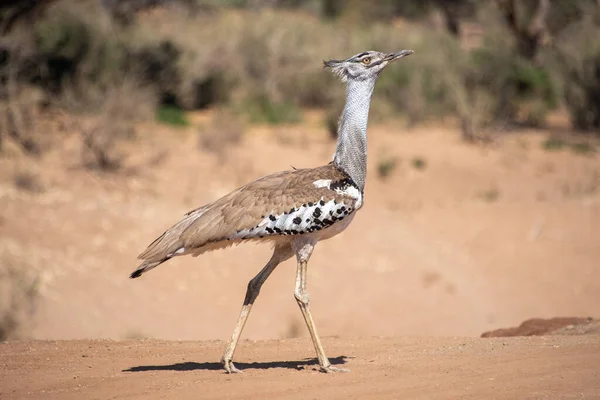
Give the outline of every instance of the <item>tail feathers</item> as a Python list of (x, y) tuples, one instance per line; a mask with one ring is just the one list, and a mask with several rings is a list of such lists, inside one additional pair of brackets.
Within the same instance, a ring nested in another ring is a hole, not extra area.
[(140, 265), (136, 270), (131, 273), (130, 278), (133, 279), (140, 277), (143, 273), (147, 272), (152, 269), (156, 267), (169, 259), (171, 257), (155, 262), (145, 262)]
[[(146, 250), (137, 257), (142, 260), (141, 264), (130, 276), (130, 278), (138, 278), (144, 273), (156, 267), (166, 261), (175, 256), (182, 255), (186, 253), (184, 246), (186, 241), (184, 235), (187, 229), (195, 223), (204, 213), (208, 206), (204, 206), (192, 211), (185, 215), (183, 219), (166, 231), (149, 245)], [(191, 247), (201, 247), (202, 243)]]

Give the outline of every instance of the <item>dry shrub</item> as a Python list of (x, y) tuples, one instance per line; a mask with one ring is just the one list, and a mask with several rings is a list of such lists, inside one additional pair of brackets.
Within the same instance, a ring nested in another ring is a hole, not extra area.
[[(407, 10), (390, 2), (380, 6), (366, 20), (352, 17), (352, 11), (365, 8), (354, 2), (346, 6), (339, 2), (335, 15), (343, 15), (337, 20), (323, 20), (299, 10), (292, 12), (268, 8), (255, 11), (214, 7), (210, 12), (193, 14), (170, 9), (168, 24), (160, 13), (141, 18), (135, 34), (134, 46), (157, 49), (164, 42), (176, 49), (175, 88), (171, 89), (175, 103), (183, 107), (227, 103), (245, 111), (252, 121), (275, 123), (298, 120), (297, 107), (319, 107), (336, 108), (335, 100), (343, 97), (343, 86), (318, 67), (317, 60), (344, 57), (367, 49), (394, 50), (411, 48), (417, 51), (413, 57), (396, 65), (379, 79), (378, 90), (384, 94), (374, 98), (373, 116), (375, 120), (406, 114), (411, 125), (426, 119), (453, 115), (459, 119), (466, 140), (484, 139), (488, 127), (501, 127), (511, 124), (542, 125), (549, 110), (557, 106), (556, 89), (545, 66), (538, 63), (537, 50), (544, 43), (542, 39), (533, 43), (536, 51), (524, 51), (520, 42), (527, 33), (535, 39), (542, 36), (529, 28), (537, 21), (537, 9), (514, 1), (520, 20), (512, 21), (508, 12), (497, 5), (503, 2), (457, 2), (458, 12), (455, 16), (443, 3), (430, 2), (418, 14), (441, 7), (442, 15), (458, 17), (467, 15), (481, 28), (483, 39), (467, 48), (461, 38), (459, 20), (448, 21), (455, 28), (449, 29), (443, 24), (436, 29), (426, 24), (389, 23), (389, 18), (381, 18), (376, 15), (404, 14)], [(552, 32), (558, 30), (552, 24), (559, 13), (552, 8), (548, 23)], [(536, 4), (549, 4), (542, 0)]]
[(555, 67), (555, 75), (560, 85), (564, 102), (569, 112), (573, 126), (578, 129), (590, 131), (600, 132), (600, 43), (598, 39), (600, 35), (600, 6), (588, 9), (580, 23), (571, 25), (558, 36), (553, 51), (547, 57), (554, 57)]
[(511, 18), (509, 24), (504, 23), (505, 16), (501, 8), (486, 6), (480, 6), (479, 18), (485, 29), (482, 47), (473, 50), (473, 63), (480, 74), (479, 86), (485, 85), (488, 92), (495, 100), (493, 111), (494, 121), (512, 124), (540, 126), (544, 124), (547, 113), (558, 106), (557, 90), (546, 65), (540, 56), (540, 51), (548, 40), (545, 19), (548, 2), (544, 0), (528, 3), (529, 9), (524, 2), (513, 2), (517, 8), (515, 12), (522, 8), (516, 21)]
[[(320, 60), (327, 56), (343, 56), (346, 52), (335, 44), (340, 42), (333, 26), (327, 25), (310, 15), (268, 10), (253, 12), (216, 10), (208, 14), (187, 14), (172, 12), (169, 24), (159, 23), (157, 17), (151, 15), (140, 20), (132, 41), (140, 49), (156, 48), (162, 43), (169, 43), (179, 51), (176, 61), (177, 74), (172, 78), (178, 85), (173, 89), (176, 103), (185, 108), (191, 105), (225, 102), (244, 105), (247, 100), (262, 99), (275, 106), (261, 107), (251, 112), (258, 113), (280, 108), (280, 104), (289, 103), (296, 106), (322, 106), (328, 104), (335, 95), (332, 90), (333, 77), (321, 71)], [(269, 120), (272, 118), (252, 118), (256, 120)]]
[(556, 89), (546, 68), (521, 55), (514, 36), (504, 22), (501, 14), (493, 4), (480, 3), (477, 20), (484, 28), (477, 43), (467, 43), (460, 37), (444, 29), (427, 29), (422, 26), (415, 27), (405, 42), (416, 51), (414, 57), (396, 66), (380, 78), (387, 99), (395, 105), (396, 110), (403, 110), (408, 116), (410, 125), (431, 117), (438, 118), (450, 115), (458, 119), (462, 129), (463, 138), (469, 141), (490, 140), (491, 127), (495, 130), (510, 125), (542, 125), (548, 112), (557, 106)]
[(17, 262), (12, 258), (5, 255), (0, 258), (0, 341), (17, 338), (22, 335), (28, 322), (34, 314), (39, 292), (39, 281), (37, 275), (25, 265)]
[(4, 143), (10, 140), (18, 146), (25, 154), (38, 156), (46, 149), (48, 142), (47, 138), (38, 126), (37, 119), (46, 100), (43, 91), (36, 87), (25, 82), (19, 59), (24, 55), (18, 53), (9, 55), (3, 66), (0, 62), (0, 152)]
[(236, 29), (236, 25), (226, 25), (221, 22), (223, 17), (218, 14), (191, 14), (179, 9), (172, 9), (166, 22), (163, 14), (152, 14), (140, 17), (134, 30), (130, 32), (129, 44), (134, 54), (138, 54), (147, 61), (144, 74), (158, 83), (162, 99), (185, 109), (201, 108), (211, 102), (217, 102), (221, 95), (226, 96), (228, 81), (222, 74), (230, 68), (229, 63), (237, 60), (233, 58), (236, 33), (227, 29)]
[(461, 48), (460, 43), (454, 38), (443, 32), (439, 32), (436, 40), (431, 42), (439, 49), (435, 52), (430, 52), (425, 56), (428, 69), (428, 75), (430, 91), (426, 96), (435, 96), (436, 91), (440, 97), (439, 99), (429, 98), (426, 104), (431, 105), (431, 103), (437, 104), (443, 108), (439, 111), (447, 114), (449, 109), (460, 121), (463, 137), (467, 142), (482, 138), (482, 128), (488, 125), (492, 117), (493, 100), (490, 93), (478, 85), (476, 74), (470, 61), (470, 55), (468, 51)]
[(17, 145), (24, 152), (31, 155), (40, 155), (45, 147), (42, 136), (36, 128), (35, 122), (35, 118), (31, 117), (36, 113), (36, 105), (22, 98), (25, 96), (19, 96), (16, 98), (6, 99), (0, 102), (0, 152), (3, 148), (5, 142), (11, 141)]
[(99, 2), (88, 0), (77, 2), (59, 0), (52, 3), (26, 26), (11, 32), (6, 50), (6, 59), (0, 59), (0, 66), (6, 71), (2, 79), (0, 111), (1, 135), (11, 137), (26, 151), (33, 154), (40, 154), (42, 139), (50, 140), (47, 128), (44, 132), (37, 125), (45, 119), (39, 117), (35, 102), (24, 97), (22, 88), (33, 82), (43, 88), (47, 97), (53, 99), (50, 106), (76, 115), (81, 122), (78, 127), (83, 139), (83, 156), (85, 165), (105, 170), (116, 170), (122, 166), (124, 155), (120, 151), (118, 143), (134, 136), (133, 124), (137, 121), (151, 118), (156, 96), (139, 77), (138, 65), (127, 59), (125, 30), (119, 28)]
[(444, 31), (436, 30), (425, 31), (417, 28), (404, 46), (395, 43), (387, 48), (401, 48), (408, 47), (415, 50), (415, 56), (399, 63), (380, 77), (380, 86), (387, 100), (393, 105), (395, 113), (401, 112), (407, 115), (410, 126), (429, 118), (438, 118), (448, 115), (454, 115), (460, 120), (465, 140), (476, 140), (481, 133), (480, 129), (489, 123), (493, 106), (492, 100), (484, 88), (478, 86), (474, 77), (478, 76), (472, 64), (470, 51), (462, 48), (459, 39)]
[(390, 177), (394, 171), (398, 166), (399, 162), (398, 158), (394, 156), (388, 156), (383, 158), (378, 161), (377, 166), (378, 175), (380, 179), (384, 180)]
[(39, 77), (50, 91), (60, 91), (65, 83), (72, 81), (86, 81), (96, 84), (120, 75), (126, 65), (127, 43), (127, 32), (121, 29), (102, 6), (101, 2), (90, 0), (75, 1), (61, 0), (50, 5), (41, 17), (36, 18), (31, 29), (32, 40), (35, 47), (36, 55), (46, 71)]
[[(332, 86), (333, 78), (321, 71), (318, 64), (325, 54), (331, 55), (336, 42), (333, 27), (325, 25), (310, 15), (266, 12), (260, 14), (258, 23), (245, 24), (238, 46), (240, 54), (244, 59), (244, 69), (247, 79), (252, 83), (254, 91), (264, 95), (276, 104), (285, 100), (306, 106), (321, 106), (331, 101), (329, 90)], [(322, 45), (326, 36), (328, 39), (326, 45)]]
[(132, 77), (110, 79), (102, 84), (92, 84), (86, 81), (75, 83), (65, 90), (60, 104), (69, 112), (79, 114), (81, 121), (77, 126), (82, 138), (82, 162), (86, 167), (103, 171), (118, 171), (123, 167), (128, 154), (124, 145), (128, 141), (135, 139), (136, 134), (135, 127), (136, 123), (148, 119), (152, 116), (156, 101), (156, 97), (152, 89), (142, 84)]
[(34, 25), (35, 38), (39, 51), (46, 55), (49, 65), (54, 65), (59, 59), (64, 64), (55, 70), (56, 79), (48, 83), (57, 86), (56, 91), (60, 93), (56, 105), (68, 113), (77, 115), (80, 121), (77, 127), (82, 137), (82, 162), (87, 167), (103, 171), (116, 171), (122, 168), (128, 155), (124, 143), (135, 138), (135, 126), (137, 122), (151, 119), (157, 102), (157, 96), (154, 84), (145, 73), (143, 62), (131, 56), (130, 35), (127, 29), (120, 27), (101, 3), (89, 0), (74, 3), (65, 0), (56, 2)]
[(42, 193), (46, 191), (46, 187), (41, 178), (39, 174), (33, 170), (29, 168), (21, 168), (16, 171), (13, 177), (13, 180), (16, 187), (21, 190), (32, 193)]

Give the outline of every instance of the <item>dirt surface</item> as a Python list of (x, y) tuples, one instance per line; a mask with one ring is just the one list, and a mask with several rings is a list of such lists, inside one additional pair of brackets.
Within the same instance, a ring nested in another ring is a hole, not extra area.
[(352, 371), (340, 374), (324, 374), (316, 371), (315, 359), (309, 359), (313, 350), (309, 339), (300, 339), (242, 342), (237, 357), (242, 374), (230, 375), (223, 372), (218, 361), (224, 342), (169, 342), (152, 340), (120, 341), (31, 341), (0, 344), (0, 399), (13, 399), (256, 399), (395, 399), (399, 398), (422, 399), (596, 399), (600, 398), (600, 335), (502, 338), (325, 338), (324, 343), (333, 362)]
[[(309, 289), (319, 332), (326, 336), (479, 336), (483, 332), (518, 324), (527, 319), (563, 316), (598, 317), (600, 289), (600, 155), (578, 155), (568, 149), (547, 152), (542, 145), (545, 135), (538, 132), (518, 132), (486, 146), (465, 145), (458, 130), (426, 127), (407, 131), (401, 121), (384, 125), (371, 124), (369, 132), (369, 172), (364, 205), (346, 232), (318, 245), (309, 264)], [(127, 277), (137, 264), (136, 256), (154, 239), (189, 210), (210, 201), (255, 178), (286, 168), (317, 166), (329, 161), (334, 147), (322, 122), (322, 114), (308, 114), (303, 125), (276, 127), (250, 127), (239, 143), (228, 144), (227, 151), (220, 153), (198, 148), (198, 130), (212, 118), (209, 114), (193, 115), (193, 128), (176, 130), (151, 124), (140, 128), (140, 136), (125, 149), (130, 155), (123, 172), (102, 173), (82, 167), (79, 135), (69, 136), (37, 160), (6, 151), (0, 159), (0, 260), (38, 274), (39, 286), (34, 312), (19, 336), (37, 339), (148, 338), (179, 340), (222, 340), (231, 334), (248, 282), (263, 266), (271, 254), (268, 246), (250, 244), (201, 256), (175, 258), (134, 282)], [(263, 287), (242, 337), (256, 340), (306, 336), (306, 330), (292, 293), (295, 265), (292, 259), (279, 266)], [(30, 170), (46, 190), (31, 193), (16, 186), (15, 175)], [(382, 165), (391, 165), (386, 177), (379, 176)]]
[(525, 321), (517, 327), (504, 328), (482, 333), (482, 337), (501, 337), (524, 336), (537, 336), (551, 334), (600, 334), (600, 321), (589, 318), (565, 317), (557, 317), (549, 319), (532, 319)]
[[(155, 125), (140, 126), (140, 136), (123, 149), (130, 155), (122, 172), (102, 173), (82, 167), (79, 135), (65, 135), (63, 143), (34, 160), (8, 148), (0, 158), (0, 263), (35, 277), (31, 291), (17, 275), (11, 289), (23, 291), (20, 324), (12, 337), (61, 341), (29, 341), (0, 344), (0, 398), (119, 398), (437, 398), (600, 398), (600, 335), (574, 336), (590, 329), (559, 329), (565, 336), (481, 339), (481, 333), (519, 324), (526, 319), (567, 316), (599, 318), (600, 291), (600, 157), (597, 153), (577, 154), (567, 148), (559, 151), (543, 150), (544, 133), (534, 131), (505, 136), (488, 146), (464, 145), (457, 129), (434, 127), (406, 131), (402, 122), (369, 126), (369, 172), (364, 206), (345, 233), (318, 245), (308, 267), (312, 311), (329, 356), (353, 371), (349, 374), (329, 376), (314, 372), (312, 344), (293, 296), (295, 264), (290, 260), (277, 268), (263, 287), (244, 331), (236, 359), (246, 371), (242, 376), (226, 376), (217, 364), (224, 346), (222, 341), (231, 335), (248, 282), (271, 256), (268, 246), (246, 245), (193, 258), (176, 258), (134, 281), (127, 278), (137, 264), (136, 257), (146, 245), (189, 210), (221, 196), (252, 179), (287, 168), (317, 166), (329, 161), (334, 147), (322, 122), (322, 114), (309, 114), (303, 125), (278, 127), (253, 127), (223, 152), (198, 147), (199, 134), (210, 115), (193, 115), (193, 127), (176, 131)], [(36, 184), (23, 189), (23, 175)], [(154, 339), (192, 340), (201, 342), (163, 342)]]

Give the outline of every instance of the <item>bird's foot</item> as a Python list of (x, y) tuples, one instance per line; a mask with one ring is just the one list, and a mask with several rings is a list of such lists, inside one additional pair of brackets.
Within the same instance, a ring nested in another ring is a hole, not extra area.
[(228, 360), (222, 359), (221, 361), (224, 366), (224, 368), (229, 374), (236, 373), (242, 373), (242, 371), (237, 368), (233, 363), (232, 360)]
[(325, 367), (323, 366), (320, 367), (320, 371), (326, 373), (344, 373), (351, 372), (349, 371), (351, 370), (347, 369), (336, 367), (330, 365)]

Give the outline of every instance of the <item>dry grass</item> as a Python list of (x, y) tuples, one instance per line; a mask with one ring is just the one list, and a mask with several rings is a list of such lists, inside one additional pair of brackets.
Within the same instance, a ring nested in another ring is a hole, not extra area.
[(378, 175), (380, 179), (387, 179), (394, 171), (398, 165), (398, 159), (395, 157), (384, 157), (378, 162), (377, 167)]
[(15, 172), (13, 179), (15, 186), (19, 189), (27, 192), (34, 193), (42, 193), (46, 191), (46, 186), (42, 180), (39, 174), (31, 169), (20, 169)]
[(24, 333), (25, 328), (34, 313), (38, 295), (38, 278), (27, 266), (4, 254), (0, 259), (0, 341), (17, 338)]
[(600, 33), (600, 5), (596, 8), (589, 8), (584, 19), (578, 24), (573, 24), (558, 36), (553, 51), (549, 56), (555, 63), (552, 70), (561, 90), (566, 107), (569, 111), (574, 128), (590, 131), (600, 132), (600, 73), (600, 45), (596, 39)]
[(46, 148), (48, 143), (48, 138), (39, 127), (37, 119), (41, 107), (45, 100), (45, 94), (37, 87), (24, 83), (20, 75), (19, 64), (22, 54), (18, 53), (8, 59), (5, 65), (0, 65), (0, 151), (3, 150), (4, 144), (10, 141), (18, 146), (24, 153), (37, 156), (41, 154)]
[(74, 84), (65, 90), (60, 104), (65, 110), (81, 115), (81, 121), (77, 127), (82, 139), (82, 162), (84, 166), (102, 171), (116, 171), (123, 168), (128, 154), (123, 143), (134, 140), (136, 136), (136, 123), (151, 118), (155, 104), (155, 96), (152, 90), (132, 77), (126, 77), (104, 85), (92, 84), (86, 81)]

